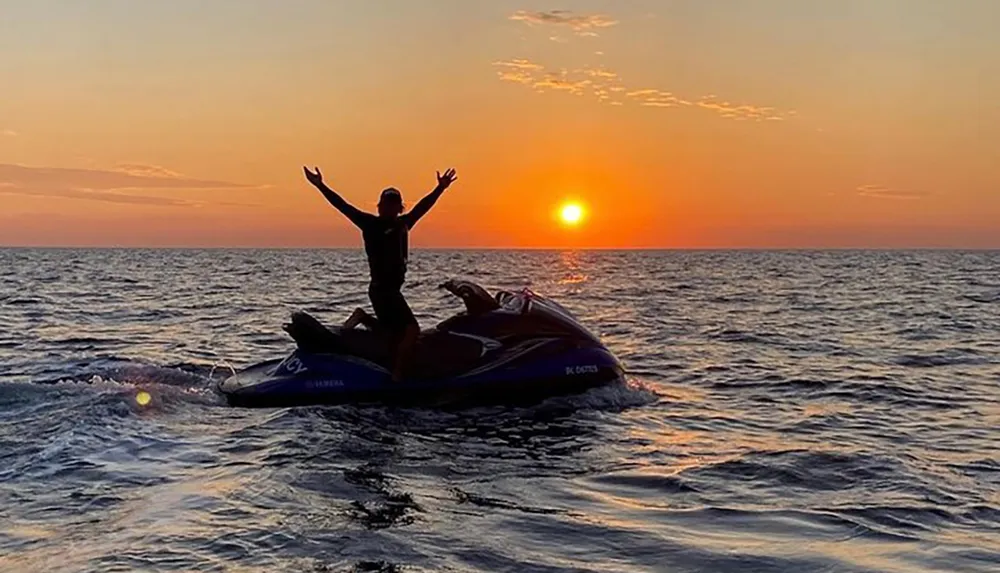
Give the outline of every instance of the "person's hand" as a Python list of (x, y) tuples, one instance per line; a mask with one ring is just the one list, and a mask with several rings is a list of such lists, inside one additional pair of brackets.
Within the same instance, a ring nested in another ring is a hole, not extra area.
[(448, 188), (457, 178), (456, 173), (454, 169), (448, 169), (442, 177), (441, 172), (437, 172), (438, 187), (443, 190)]
[(315, 172), (311, 172), (307, 167), (303, 167), (306, 177), (309, 182), (315, 186), (320, 187), (323, 183), (323, 178), (321, 173), (318, 167), (314, 167)]

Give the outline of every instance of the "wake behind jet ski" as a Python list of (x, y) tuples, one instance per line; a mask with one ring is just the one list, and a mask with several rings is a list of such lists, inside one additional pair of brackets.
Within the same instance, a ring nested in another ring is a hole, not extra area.
[(441, 286), (463, 300), (466, 310), (421, 333), (403, 379), (398, 382), (391, 381), (393, 354), (387, 341), (377, 330), (328, 328), (306, 313), (296, 313), (286, 328), (298, 347), (288, 356), (254, 365), (223, 381), (218, 388), (232, 406), (269, 407), (322, 404), (369, 403), (412, 405), (454, 405), (526, 403), (557, 394), (575, 393), (624, 378), (624, 368), (611, 352), (561, 305), (526, 289), (518, 293), (499, 291), (493, 296), (474, 282), (452, 280)]

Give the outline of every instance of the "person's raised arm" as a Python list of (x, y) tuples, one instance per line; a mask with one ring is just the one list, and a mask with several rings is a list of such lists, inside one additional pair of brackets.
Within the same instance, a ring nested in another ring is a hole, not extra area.
[(443, 176), (437, 171), (437, 177), (438, 183), (434, 190), (419, 201), (410, 212), (406, 214), (407, 223), (410, 228), (431, 209), (443, 193), (457, 178), (456, 173), (454, 169), (448, 169)]
[(307, 180), (321, 192), (330, 204), (336, 208), (353, 223), (360, 228), (368, 215), (350, 204), (330, 188), (323, 182), (322, 175), (318, 167), (315, 167), (315, 172), (311, 172), (308, 168), (303, 167)]

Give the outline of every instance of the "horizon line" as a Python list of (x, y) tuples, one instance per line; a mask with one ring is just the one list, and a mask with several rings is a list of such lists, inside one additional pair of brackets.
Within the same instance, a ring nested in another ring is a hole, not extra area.
[[(410, 247), (410, 251), (539, 251), (646, 252), (743, 251), (974, 251), (981, 252), (1000, 251), (999, 246), (942, 246), (765, 246), (643, 247), (559, 247), (555, 246), (537, 247), (476, 246), (458, 247)], [(307, 251), (313, 250), (348, 251), (356, 251), (365, 252), (363, 246), (172, 246), (165, 245), (151, 246), (94, 245), (0, 245), (0, 250), (166, 250), (232, 251), (236, 250)]]

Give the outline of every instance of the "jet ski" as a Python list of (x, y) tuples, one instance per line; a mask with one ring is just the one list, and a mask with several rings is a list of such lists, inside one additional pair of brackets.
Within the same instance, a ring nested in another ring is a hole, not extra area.
[(623, 365), (595, 336), (557, 302), (526, 289), (519, 292), (499, 291), (492, 295), (480, 285), (466, 280), (451, 280), (440, 286), (464, 301), (464, 310), (420, 334), (402, 381), (391, 381), (392, 355), (388, 338), (377, 329), (327, 327), (306, 313), (297, 311), (285, 328), (297, 345), (289, 355), (251, 366), (222, 381), (217, 388), (231, 405), (241, 407), (279, 407), (326, 404), (369, 403), (400, 405), (463, 405), (530, 403), (555, 395), (578, 393), (599, 385), (625, 379)]

